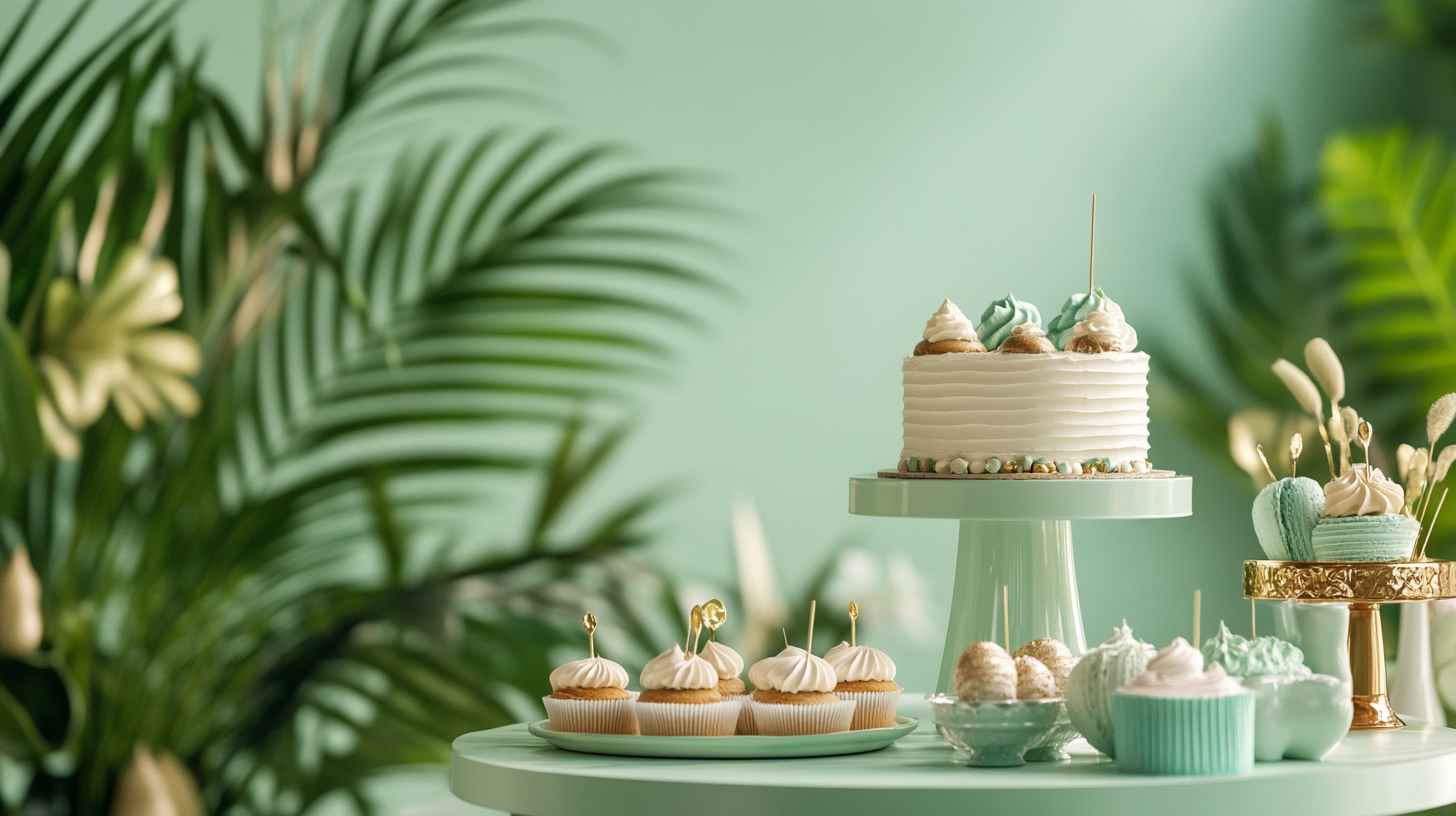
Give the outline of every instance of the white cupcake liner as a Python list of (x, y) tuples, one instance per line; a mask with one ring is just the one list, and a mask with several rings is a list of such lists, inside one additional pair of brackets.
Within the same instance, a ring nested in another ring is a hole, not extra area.
[(653, 702), (634, 702), (633, 707), (641, 734), (647, 736), (734, 736), (738, 721), (741, 704), (735, 700), (701, 704)]
[(876, 692), (836, 692), (836, 696), (841, 700), (853, 701), (857, 703), (849, 730), (862, 730), (872, 728), (889, 727), (894, 724), (900, 690)]
[(854, 700), (841, 700), (833, 703), (800, 705), (792, 704), (771, 704), (751, 702), (757, 733), (768, 736), (786, 736), (848, 732), (857, 704)]
[(751, 695), (746, 693), (735, 695), (723, 695), (726, 701), (738, 702), (741, 706), (736, 731), (736, 735), (754, 735), (758, 734), (751, 706)]
[(633, 709), (635, 693), (633, 699), (613, 700), (583, 700), (546, 697), (542, 699), (548, 715), (552, 732), (567, 732), (624, 735), (638, 735), (638, 728)]

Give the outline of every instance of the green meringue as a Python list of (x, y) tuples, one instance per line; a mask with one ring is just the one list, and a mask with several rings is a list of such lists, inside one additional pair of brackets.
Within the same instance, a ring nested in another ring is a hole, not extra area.
[(1060, 314), (1053, 318), (1046, 326), (1046, 333), (1058, 350), (1063, 350), (1073, 337), (1073, 331), (1076, 324), (1085, 320), (1092, 311), (1104, 309), (1104, 305), (1109, 302), (1102, 290), (1098, 288), (1091, 292), (1073, 294), (1064, 304)]
[(1220, 621), (1220, 631), (1205, 642), (1201, 650), (1206, 663), (1220, 663), (1230, 677), (1244, 678), (1267, 675), (1278, 675), (1300, 678), (1309, 676), (1313, 673), (1303, 663), (1303, 652), (1291, 643), (1275, 637), (1265, 636), (1252, 641), (1232, 633), (1224, 622)]
[(1006, 297), (991, 303), (981, 315), (980, 322), (976, 327), (976, 333), (988, 350), (995, 350), (1010, 336), (1015, 328), (1026, 323), (1041, 323), (1040, 313), (1034, 305), (1019, 300), (1009, 292)]

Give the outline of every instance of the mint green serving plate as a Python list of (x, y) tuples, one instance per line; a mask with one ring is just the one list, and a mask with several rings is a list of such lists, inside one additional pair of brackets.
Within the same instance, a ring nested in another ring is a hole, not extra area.
[(916, 719), (897, 715), (895, 725), (888, 728), (870, 729), (818, 735), (785, 736), (686, 737), (594, 734), (551, 731), (548, 719), (531, 723), (528, 729), (530, 733), (561, 749), (585, 753), (639, 757), (736, 759), (814, 757), (856, 754), (882, 749), (914, 731), (920, 722)]

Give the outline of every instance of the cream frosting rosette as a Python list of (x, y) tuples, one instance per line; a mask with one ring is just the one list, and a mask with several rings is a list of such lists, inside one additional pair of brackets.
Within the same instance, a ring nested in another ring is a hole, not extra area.
[(1410, 556), (1420, 531), (1420, 523), (1404, 512), (1405, 494), (1401, 486), (1385, 477), (1379, 469), (1363, 464), (1354, 464), (1342, 475), (1326, 484), (1324, 516), (1314, 528), (1311, 543), (1315, 559), (1323, 561), (1377, 561), (1404, 560)]
[(642, 735), (661, 736), (730, 736), (735, 733), (741, 704), (735, 700), (724, 700), (717, 690), (718, 671), (702, 656), (685, 652), (677, 644), (650, 660), (638, 677), (645, 691), (633, 706)]
[(889, 727), (894, 724), (901, 689), (895, 684), (896, 666), (886, 653), (871, 647), (841, 642), (826, 652), (824, 658), (834, 669), (836, 676), (835, 694), (842, 700), (853, 700), (857, 705), (849, 730)]
[(1400, 485), (1387, 478), (1379, 469), (1366, 464), (1353, 464), (1344, 474), (1326, 484), (1324, 490), (1326, 498), (1324, 516), (1337, 517), (1379, 515), (1400, 513), (1405, 504), (1404, 490)]
[(718, 675), (718, 690), (724, 699), (741, 703), (737, 734), (755, 734), (756, 730), (753, 724), (746, 688), (739, 676), (744, 669), (744, 660), (735, 650), (716, 641), (710, 640), (700, 651), (700, 656), (714, 667)]
[(839, 699), (834, 693), (837, 682), (835, 670), (826, 660), (803, 650), (787, 650), (779, 655), (759, 661), (750, 670), (750, 678), (756, 686), (750, 701), (758, 733), (771, 736), (834, 733), (849, 730), (856, 706), (855, 701)]
[(922, 336), (924, 340), (932, 343), (949, 340), (978, 341), (978, 337), (974, 326), (956, 305), (946, 298), (939, 309), (928, 321)]
[(542, 699), (553, 731), (566, 732), (612, 734), (637, 734), (638, 728), (633, 709), (633, 694), (624, 690), (630, 678), (625, 669), (617, 663), (598, 656), (566, 663), (553, 670), (549, 677), (553, 694)]

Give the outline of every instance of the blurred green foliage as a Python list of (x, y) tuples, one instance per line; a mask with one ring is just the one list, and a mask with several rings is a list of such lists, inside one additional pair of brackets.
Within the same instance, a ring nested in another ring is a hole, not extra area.
[[(0, 310), (0, 539), (7, 554), (25, 545), (41, 583), (45, 638), (39, 651), (0, 662), (0, 738), (9, 784), (2, 812), (73, 814), (106, 812), (142, 749), (181, 760), (209, 813), (299, 813), (332, 794), (369, 809), (361, 785), (383, 766), (445, 760), (454, 735), (515, 721), (545, 691), (555, 649), (581, 646), (580, 612), (591, 606), (615, 634), (617, 649), (657, 650), (653, 626), (677, 608), (669, 584), (628, 554), (648, 539), (642, 521), (663, 494), (649, 491), (587, 514), (581, 499), (626, 433), (633, 379), (657, 371), (670, 355), (662, 336), (695, 321), (689, 301), (722, 288), (701, 266), (704, 243), (678, 214), (703, 208), (684, 174), (626, 164), (617, 148), (512, 126), (507, 105), (498, 127), (460, 144), (432, 140), (340, 170), (338, 155), (451, 104), (528, 99), (500, 68), (509, 41), (563, 27), (495, 0), (343, 0), (331, 6), (321, 50), (296, 54), (288, 80), (279, 43), (271, 43), (256, 124), (207, 82), (200, 57), (179, 54), (172, 25), (177, 4), (150, 0), (107, 35), (79, 49), (74, 38), (92, 0), (83, 0), (53, 33), (31, 30), (39, 0), (30, 0), (0, 47), (0, 238), (9, 251)], [(142, 257), (157, 291), (129, 292), (136, 309), (181, 300), (163, 319), (189, 384), (143, 378), (138, 356), (117, 356), (107, 344), (143, 341), (94, 324), (131, 258)], [(87, 399), (102, 401), (95, 422), (80, 420)]]

